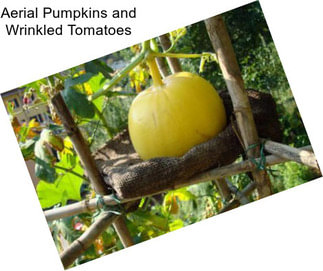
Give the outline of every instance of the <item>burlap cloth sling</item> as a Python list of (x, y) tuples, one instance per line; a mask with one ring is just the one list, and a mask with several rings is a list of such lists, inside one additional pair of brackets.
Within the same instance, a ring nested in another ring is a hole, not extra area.
[[(225, 90), (219, 93), (224, 103), (228, 119), (228, 124), (224, 130), (214, 138), (206, 142), (193, 147), (186, 154), (179, 158), (169, 157), (151, 159), (147, 161), (142, 161), (135, 151), (131, 143), (127, 130), (123, 131), (107, 143), (93, 155), (107, 185), (113, 189), (116, 194), (120, 199), (140, 197), (153, 194), (159, 191), (172, 189), (176, 183), (183, 181), (197, 174), (209, 169), (227, 165), (235, 161), (244, 151), (237, 135), (236, 123), (233, 117), (233, 110), (231, 100), (229, 95)], [(281, 141), (281, 132), (276, 109), (275, 103), (271, 95), (251, 90), (247, 90), (259, 137), (266, 138), (276, 141)]]

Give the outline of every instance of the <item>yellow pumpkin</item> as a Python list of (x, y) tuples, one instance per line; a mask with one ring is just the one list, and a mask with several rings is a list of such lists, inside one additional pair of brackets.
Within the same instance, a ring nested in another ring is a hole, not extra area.
[(154, 85), (139, 94), (134, 100), (129, 111), (129, 131), (131, 140), (136, 151), (142, 159), (146, 160), (151, 158), (160, 157), (177, 157), (186, 153), (189, 149), (198, 144), (206, 141), (217, 135), (226, 126), (226, 117), (223, 103), (217, 92), (209, 82), (197, 75), (186, 72), (180, 72), (164, 78), (162, 84)]

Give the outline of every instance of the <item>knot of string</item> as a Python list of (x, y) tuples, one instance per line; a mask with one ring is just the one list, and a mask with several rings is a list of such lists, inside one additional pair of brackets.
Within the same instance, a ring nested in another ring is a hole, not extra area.
[(249, 145), (246, 149), (244, 148), (244, 144), (241, 136), (237, 128), (234, 123), (232, 117), (231, 120), (231, 124), (234, 132), (241, 145), (245, 151), (245, 155), (248, 157), (247, 153), (251, 150), (258, 147), (259, 145), (260, 149), (259, 148), (260, 155), (258, 159), (252, 157), (248, 159), (255, 165), (257, 170), (266, 170), (266, 157), (264, 151), (264, 147), (265, 141), (262, 141), (262, 142)]
[(102, 195), (97, 194), (95, 198), (96, 198), (96, 204), (97, 210), (94, 214), (93, 216), (94, 218), (101, 214), (103, 211), (106, 212), (111, 213), (116, 215), (120, 215), (124, 214), (125, 211), (119, 199), (115, 194), (111, 194), (111, 198), (118, 204), (114, 205), (108, 205), (106, 204)]
[(266, 157), (264, 151), (264, 142), (260, 142), (260, 143), (251, 144), (246, 148), (245, 152), (246, 156), (248, 152), (249, 151), (259, 146), (259, 158), (256, 159), (252, 157), (248, 159), (256, 166), (257, 171), (258, 170), (265, 170), (266, 168)]

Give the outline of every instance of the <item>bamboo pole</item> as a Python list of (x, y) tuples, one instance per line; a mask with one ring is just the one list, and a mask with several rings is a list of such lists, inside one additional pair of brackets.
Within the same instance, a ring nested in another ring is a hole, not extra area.
[(226, 182), (229, 188), (232, 191), (233, 195), (234, 193), (237, 200), (238, 198), (239, 203), (242, 205), (249, 203), (249, 200), (244, 193), (243, 193), (227, 179), (225, 179)]
[(169, 74), (167, 69), (167, 65), (164, 58), (158, 57), (156, 57), (156, 60), (158, 68), (163, 78), (167, 77)]
[[(246, 160), (241, 162), (218, 168), (213, 169), (203, 173), (197, 175), (187, 180), (175, 183), (175, 189), (198, 183), (209, 181), (213, 179), (220, 181), (227, 177), (238, 174), (248, 172), (253, 170), (257, 167), (251, 160)], [(97, 209), (97, 199), (92, 199), (75, 203), (65, 206), (45, 211), (45, 216), (47, 221), (51, 221), (62, 218), (86, 212), (91, 212)], [(267, 155), (266, 158), (266, 166), (270, 166), (288, 161), (288, 159), (274, 155)], [(107, 195), (102, 197), (106, 205), (110, 205), (112, 206), (118, 204), (115, 200), (113, 196)], [(136, 200), (144, 196), (150, 196), (164, 192), (166, 192), (163, 190), (150, 195), (142, 195), (141, 197), (125, 199), (120, 199), (121, 203), (125, 203)], [(312, 151), (311, 146), (307, 146), (299, 149), (300, 150)], [(259, 158), (255, 161), (260, 162)]]
[[(179, 182), (175, 184), (175, 188), (179, 188), (183, 186), (191, 185), (196, 184), (200, 182), (204, 182), (209, 180), (227, 177), (242, 173), (249, 172), (257, 169), (257, 165), (249, 159), (239, 163), (235, 163), (227, 166), (216, 168), (200, 174), (198, 174), (186, 181), (185, 184)], [(288, 159), (274, 155), (268, 155), (265, 160), (266, 166), (270, 166), (288, 161)], [(313, 148), (311, 146), (307, 146), (299, 149), (310, 150)], [(256, 158), (255, 160), (256, 164), (261, 162), (261, 158)]]
[(236, 198), (229, 203), (220, 210), (218, 214), (220, 214), (233, 209), (240, 206), (241, 202), (241, 198), (245, 198), (253, 192), (256, 187), (256, 183), (254, 182), (250, 182), (241, 192), (236, 195)]
[(64, 101), (60, 93), (58, 93), (51, 100), (56, 112), (61, 120), (64, 127), (68, 136), (69, 136), (86, 172), (87, 173), (94, 190), (99, 194), (103, 195), (107, 193), (107, 187), (99, 171), (91, 154), (90, 150), (83, 137), (73, 118)]
[[(167, 61), (168, 63), (172, 73), (182, 72), (180, 71), (182, 71), (180, 63), (178, 59), (177, 58), (173, 58), (167, 57)], [(168, 35), (169, 35), (168, 33), (160, 36), (159, 35), (159, 39), (162, 47), (164, 51), (167, 51), (171, 46), (171, 42)]]
[[(221, 15), (219, 15), (205, 20), (206, 27), (213, 47), (217, 55), (218, 61), (228, 89), (233, 105), (235, 116), (237, 120), (239, 131), (241, 135), (244, 146), (247, 151), (248, 158), (259, 157), (259, 147), (256, 147), (248, 149), (249, 146), (259, 143), (258, 135), (247, 94), (245, 90), (238, 63), (231, 43), (230, 38)], [(271, 194), (271, 186), (269, 178), (265, 171), (258, 170), (251, 172), (257, 185), (257, 189), (259, 198), (265, 197)]]
[[(108, 226), (113, 225), (124, 247), (127, 247), (133, 245), (133, 241), (130, 234), (123, 234), (129, 232), (123, 219), (123, 217), (109, 211), (103, 211), (94, 223), (77, 239), (73, 241), (71, 245), (60, 254), (60, 257), (63, 264), (64, 268), (66, 268), (72, 264), (81, 254), (85, 252), (102, 233), (106, 230)], [(133, 203), (131, 201), (124, 206), (126, 210), (131, 207)]]
[(264, 141), (264, 146), (265, 150), (272, 154), (285, 158), (289, 160), (295, 161), (314, 168), (319, 169), (319, 167), (316, 159), (314, 153), (306, 150), (302, 150), (288, 146), (283, 144), (268, 140)]
[[(102, 176), (99, 171), (91, 154), (90, 150), (83, 137), (71, 114), (66, 105), (60, 93), (59, 93), (52, 98), (52, 103), (67, 133), (70, 138), (77, 153), (89, 177), (91, 183), (93, 187), (97, 194), (104, 195), (108, 193), (107, 187)], [(115, 214), (111, 219), (115, 220), (115, 224), (114, 222), (113, 225), (120, 239), (125, 247), (133, 245), (132, 239), (128, 230), (126, 227), (122, 217), (117, 217)], [(99, 219), (98, 223), (101, 227), (101, 232), (97, 235), (98, 231), (94, 227), (90, 227), (86, 232), (86, 235), (91, 236), (94, 234), (96, 238), (111, 224), (110, 219), (106, 219), (103, 215), (101, 222)], [(62, 255), (66, 258), (70, 254), (67, 252)], [(74, 250), (71, 250), (71, 255), (75, 254)], [(91, 231), (95, 232), (92, 235)], [(104, 224), (106, 226), (104, 229)], [(80, 251), (79, 249), (75, 251)]]
[[(253, 182), (249, 184), (249, 186), (248, 190), (244, 191), (240, 191), (226, 178), (218, 178), (216, 184), (218, 188), (222, 199), (225, 203), (224, 207), (221, 209), (219, 213), (221, 213), (235, 208), (248, 203), (249, 201), (247, 197), (245, 196), (249, 195), (255, 188), (255, 183)], [(234, 194), (234, 197), (232, 197), (232, 194)], [(245, 194), (245, 193), (249, 193), (249, 194)]]
[(134, 245), (134, 243), (130, 233), (125, 222), (124, 216), (119, 216), (114, 222), (113, 224), (114, 228), (122, 243), (124, 247), (129, 247), (133, 245)]
[(214, 182), (221, 197), (223, 202), (229, 202), (232, 198), (231, 191), (226, 182), (224, 178), (217, 178), (219, 179), (215, 179)]
[[(81, 213), (85, 213), (94, 211), (97, 207), (96, 206), (96, 199), (92, 199), (91, 201), (87, 200), (85, 200), (75, 203), (60, 207), (51, 209), (44, 212), (47, 222), (50, 222), (59, 219), (67, 217), (76, 215)], [(106, 199), (107, 195), (102, 198)]]
[(72, 242), (72, 244), (65, 250), (61, 253), (60, 257), (64, 267), (65, 268), (69, 267), (80, 255), (88, 249), (95, 240), (99, 237), (102, 232), (106, 230), (107, 226), (111, 225), (118, 217), (117, 215), (107, 212), (103, 212), (100, 216), (79, 238)]

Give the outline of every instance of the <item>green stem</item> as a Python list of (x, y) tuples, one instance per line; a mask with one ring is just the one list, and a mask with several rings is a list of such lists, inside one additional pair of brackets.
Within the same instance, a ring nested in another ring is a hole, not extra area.
[(148, 49), (147, 51), (146, 47), (143, 47), (143, 49), (139, 55), (138, 55), (134, 61), (133, 61), (122, 70), (115, 76), (113, 78), (109, 83), (109, 84), (102, 89), (94, 93), (93, 95), (89, 96), (89, 100), (93, 100), (103, 95), (107, 94), (108, 91), (115, 85), (119, 82), (134, 68), (144, 60), (147, 54)]
[(162, 52), (164, 53), (158, 52), (151, 52), (151, 56), (152, 55), (155, 57), (163, 57), (180, 58), (199, 58), (204, 56), (213, 55), (212, 53), (193, 54), (176, 53), (172, 53)]
[(156, 63), (155, 57), (151, 57), (149, 56), (146, 61), (149, 67), (153, 82), (153, 84), (155, 87), (162, 86), (163, 84), (160, 73), (158, 67)]
[(166, 53), (170, 53), (174, 50), (175, 46), (176, 43), (175, 42), (173, 43), (172, 44), (166, 51), (163, 52)]
[(111, 80), (108, 85), (105, 86), (100, 90), (89, 96), (88, 99), (92, 101), (101, 96), (106, 95), (111, 88), (118, 83), (133, 69), (144, 60), (147, 59), (148, 65), (150, 61), (150, 63), (153, 80), (155, 85), (162, 85), (162, 83), (159, 71), (154, 59), (156, 57), (161, 57), (184, 58), (199, 58), (204, 56), (215, 55), (211, 53), (193, 54), (181, 54), (165, 52), (164, 53), (158, 52), (151, 50), (150, 45), (150, 39), (142, 43), (142, 49), (139, 55), (128, 65), (123, 69), (115, 76)]
[(163, 52), (165, 53), (169, 53), (173, 51), (175, 47), (175, 46), (179, 40), (181, 36), (177, 36), (174, 40), (171, 36), (170, 34), (169, 37), (171, 41), (171, 45), (168, 49)]
[(152, 52), (152, 56), (153, 55), (156, 57), (164, 57), (181, 58), (198, 58), (202, 57), (202, 54), (189, 54), (173, 53), (167, 53), (163, 52), (165, 53), (157, 52)]
[(93, 103), (95, 111), (97, 115), (100, 119), (107, 132), (107, 133), (111, 139), (113, 136), (113, 135), (111, 131), (109, 126), (108, 125), (107, 121), (102, 112), (100, 112), (100, 111), (94, 103)]
[(82, 175), (77, 173), (72, 170), (74, 168), (70, 168), (70, 169), (55, 165), (53, 167), (57, 169), (64, 170), (64, 171), (72, 174), (78, 177), (83, 179), (84, 180), (88, 182), (88, 179)]
[(157, 52), (159, 52), (158, 45), (155, 39), (151, 39), (150, 42), (150, 46), (152, 50), (152, 51)]
[[(92, 103), (94, 107), (95, 112), (101, 121), (106, 130), (107, 133), (110, 138), (114, 137), (113, 136), (113, 135), (107, 122), (106, 118), (105, 118), (103, 113), (104, 109), (103, 108), (102, 112), (100, 111), (96, 105), (92, 102)], [(85, 92), (85, 89), (84, 84), (82, 84), (83, 92)]]
[(51, 89), (54, 85), (54, 80), (53, 76), (49, 76), (48, 78), (47, 76), (47, 82), (50, 88), (51, 86)]

